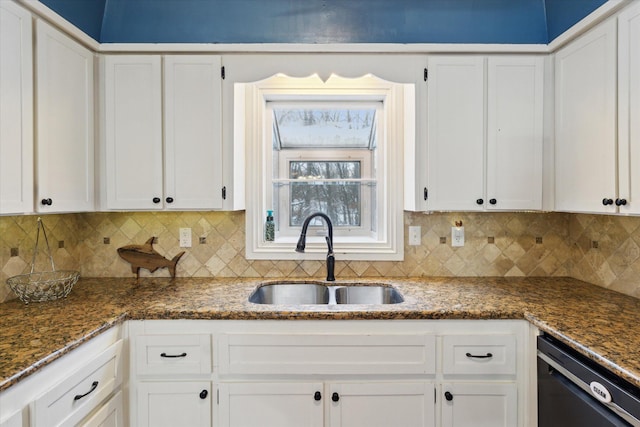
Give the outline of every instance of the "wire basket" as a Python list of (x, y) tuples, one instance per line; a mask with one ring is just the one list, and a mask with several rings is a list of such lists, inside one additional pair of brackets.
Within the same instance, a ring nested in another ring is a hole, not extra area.
[[(24, 303), (49, 301), (65, 297), (70, 293), (73, 287), (79, 278), (79, 272), (70, 270), (60, 270), (56, 271), (44, 225), (39, 217), (38, 222), (36, 241), (32, 260), (30, 273), (11, 277), (7, 279), (7, 283), (10, 288), (18, 297)], [(52, 271), (34, 272), (36, 257), (38, 249), (39, 239), (41, 229), (44, 236), (48, 254)]]

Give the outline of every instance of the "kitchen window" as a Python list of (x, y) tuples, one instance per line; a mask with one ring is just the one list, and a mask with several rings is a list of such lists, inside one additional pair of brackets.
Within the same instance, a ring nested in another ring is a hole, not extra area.
[[(414, 110), (413, 86), (389, 82), (370, 75), (355, 79), (332, 76), (324, 82), (317, 76), (298, 78), (278, 75), (260, 82), (235, 84), (235, 128), (237, 155), (244, 155), (246, 184), (246, 255), (248, 259), (323, 259), (326, 254), (325, 225), (322, 221), (312, 222), (308, 231), (307, 248), (304, 254), (295, 253), (294, 249), (303, 220), (313, 212), (323, 212), (331, 218), (334, 229), (334, 249), (337, 260), (401, 260), (403, 256), (403, 165), (405, 138), (413, 137)], [(264, 237), (264, 223), (269, 209), (274, 212), (275, 240), (267, 241)]]
[[(276, 212), (276, 229), (279, 236), (298, 236), (304, 219), (313, 212), (324, 212), (332, 219), (334, 236), (373, 236), (376, 232), (376, 218), (380, 215), (376, 201), (379, 197), (376, 175), (376, 136), (384, 133), (376, 119), (382, 110), (382, 104), (363, 102), (351, 103), (331, 102), (293, 103), (271, 102), (266, 105), (273, 124), (273, 150), (271, 154), (272, 175), (272, 185), (267, 196)], [(311, 236), (316, 226), (323, 227), (323, 223), (318, 220), (311, 223)]]

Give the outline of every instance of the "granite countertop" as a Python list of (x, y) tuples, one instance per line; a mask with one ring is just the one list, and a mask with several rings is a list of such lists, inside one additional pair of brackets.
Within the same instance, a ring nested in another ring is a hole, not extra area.
[(256, 285), (266, 281), (259, 279), (200, 279), (193, 278), (161, 279), (87, 278), (81, 279), (66, 299), (26, 305), (17, 300), (0, 304), (0, 391), (4, 390), (110, 327), (130, 319), (222, 319), (245, 320), (280, 319), (525, 319), (544, 331), (553, 335), (620, 376), (640, 387), (640, 300), (570, 278), (495, 278), (437, 277), (431, 278), (341, 280), (336, 284), (344, 284), (380, 282), (397, 287), (405, 297), (405, 302), (400, 304), (373, 306), (353, 305), (309, 306), (259, 305), (249, 303), (247, 298)]

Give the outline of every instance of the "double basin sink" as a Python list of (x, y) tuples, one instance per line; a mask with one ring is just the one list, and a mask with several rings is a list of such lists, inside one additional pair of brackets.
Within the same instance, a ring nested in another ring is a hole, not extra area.
[(330, 286), (318, 283), (290, 283), (263, 284), (257, 287), (249, 297), (249, 302), (259, 304), (313, 305), (352, 304), (367, 304), (371, 305), (390, 304), (396, 304), (404, 301), (403, 296), (395, 288), (383, 285), (364, 285)]

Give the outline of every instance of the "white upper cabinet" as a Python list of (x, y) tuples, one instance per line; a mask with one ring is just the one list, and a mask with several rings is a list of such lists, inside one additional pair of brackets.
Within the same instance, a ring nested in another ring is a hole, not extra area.
[(484, 58), (480, 56), (434, 56), (429, 58), (428, 103), (428, 148), (427, 153), (428, 175), (427, 201), (429, 210), (448, 210), (469, 211), (483, 209), (484, 200)]
[(36, 170), (36, 207), (39, 212), (68, 212), (91, 211), (95, 209), (94, 198), (94, 58), (93, 53), (54, 28), (39, 20), (36, 27), (36, 99), (37, 117)]
[(162, 57), (157, 55), (107, 56), (103, 60), (103, 99), (105, 107), (103, 143), (103, 208), (110, 209), (154, 210), (159, 209), (216, 209), (222, 207), (221, 83), (219, 56), (165, 56), (164, 61), (164, 77), (163, 81)]
[(434, 56), (429, 58), (428, 129), (428, 209), (461, 211), (541, 209), (542, 191), (543, 68), (544, 58), (537, 56), (499, 56), (486, 58), (481, 56), (462, 55), (458, 56)]
[(488, 57), (487, 110), (487, 167), (486, 171), (487, 187), (485, 205), (488, 209), (539, 210), (542, 206), (542, 156), (543, 128), (544, 58), (540, 56), (507, 57)]
[(624, 11), (619, 17), (618, 82), (618, 154), (619, 186), (617, 204), (621, 213), (627, 213), (640, 214), (640, 4), (636, 3)]
[(32, 26), (30, 13), (21, 8), (12, 2), (0, 1), (0, 214), (24, 213), (33, 211), (33, 93), (32, 56)]
[(104, 111), (102, 157), (105, 166), (102, 175), (102, 187), (103, 207), (107, 209), (158, 209), (162, 207), (163, 185), (162, 154), (162, 112), (161, 57), (153, 55), (107, 56), (103, 56), (103, 95)]
[(555, 57), (556, 131), (555, 171), (556, 177), (556, 210), (561, 211), (612, 213), (616, 211), (616, 175), (616, 21), (614, 17), (590, 31), (557, 52)]
[[(222, 183), (221, 68), (221, 57), (206, 55), (204, 56), (164, 56), (165, 106), (164, 110), (165, 152), (165, 202), (168, 209), (222, 209)], [(173, 203), (168, 203), (168, 199), (174, 199)]]

